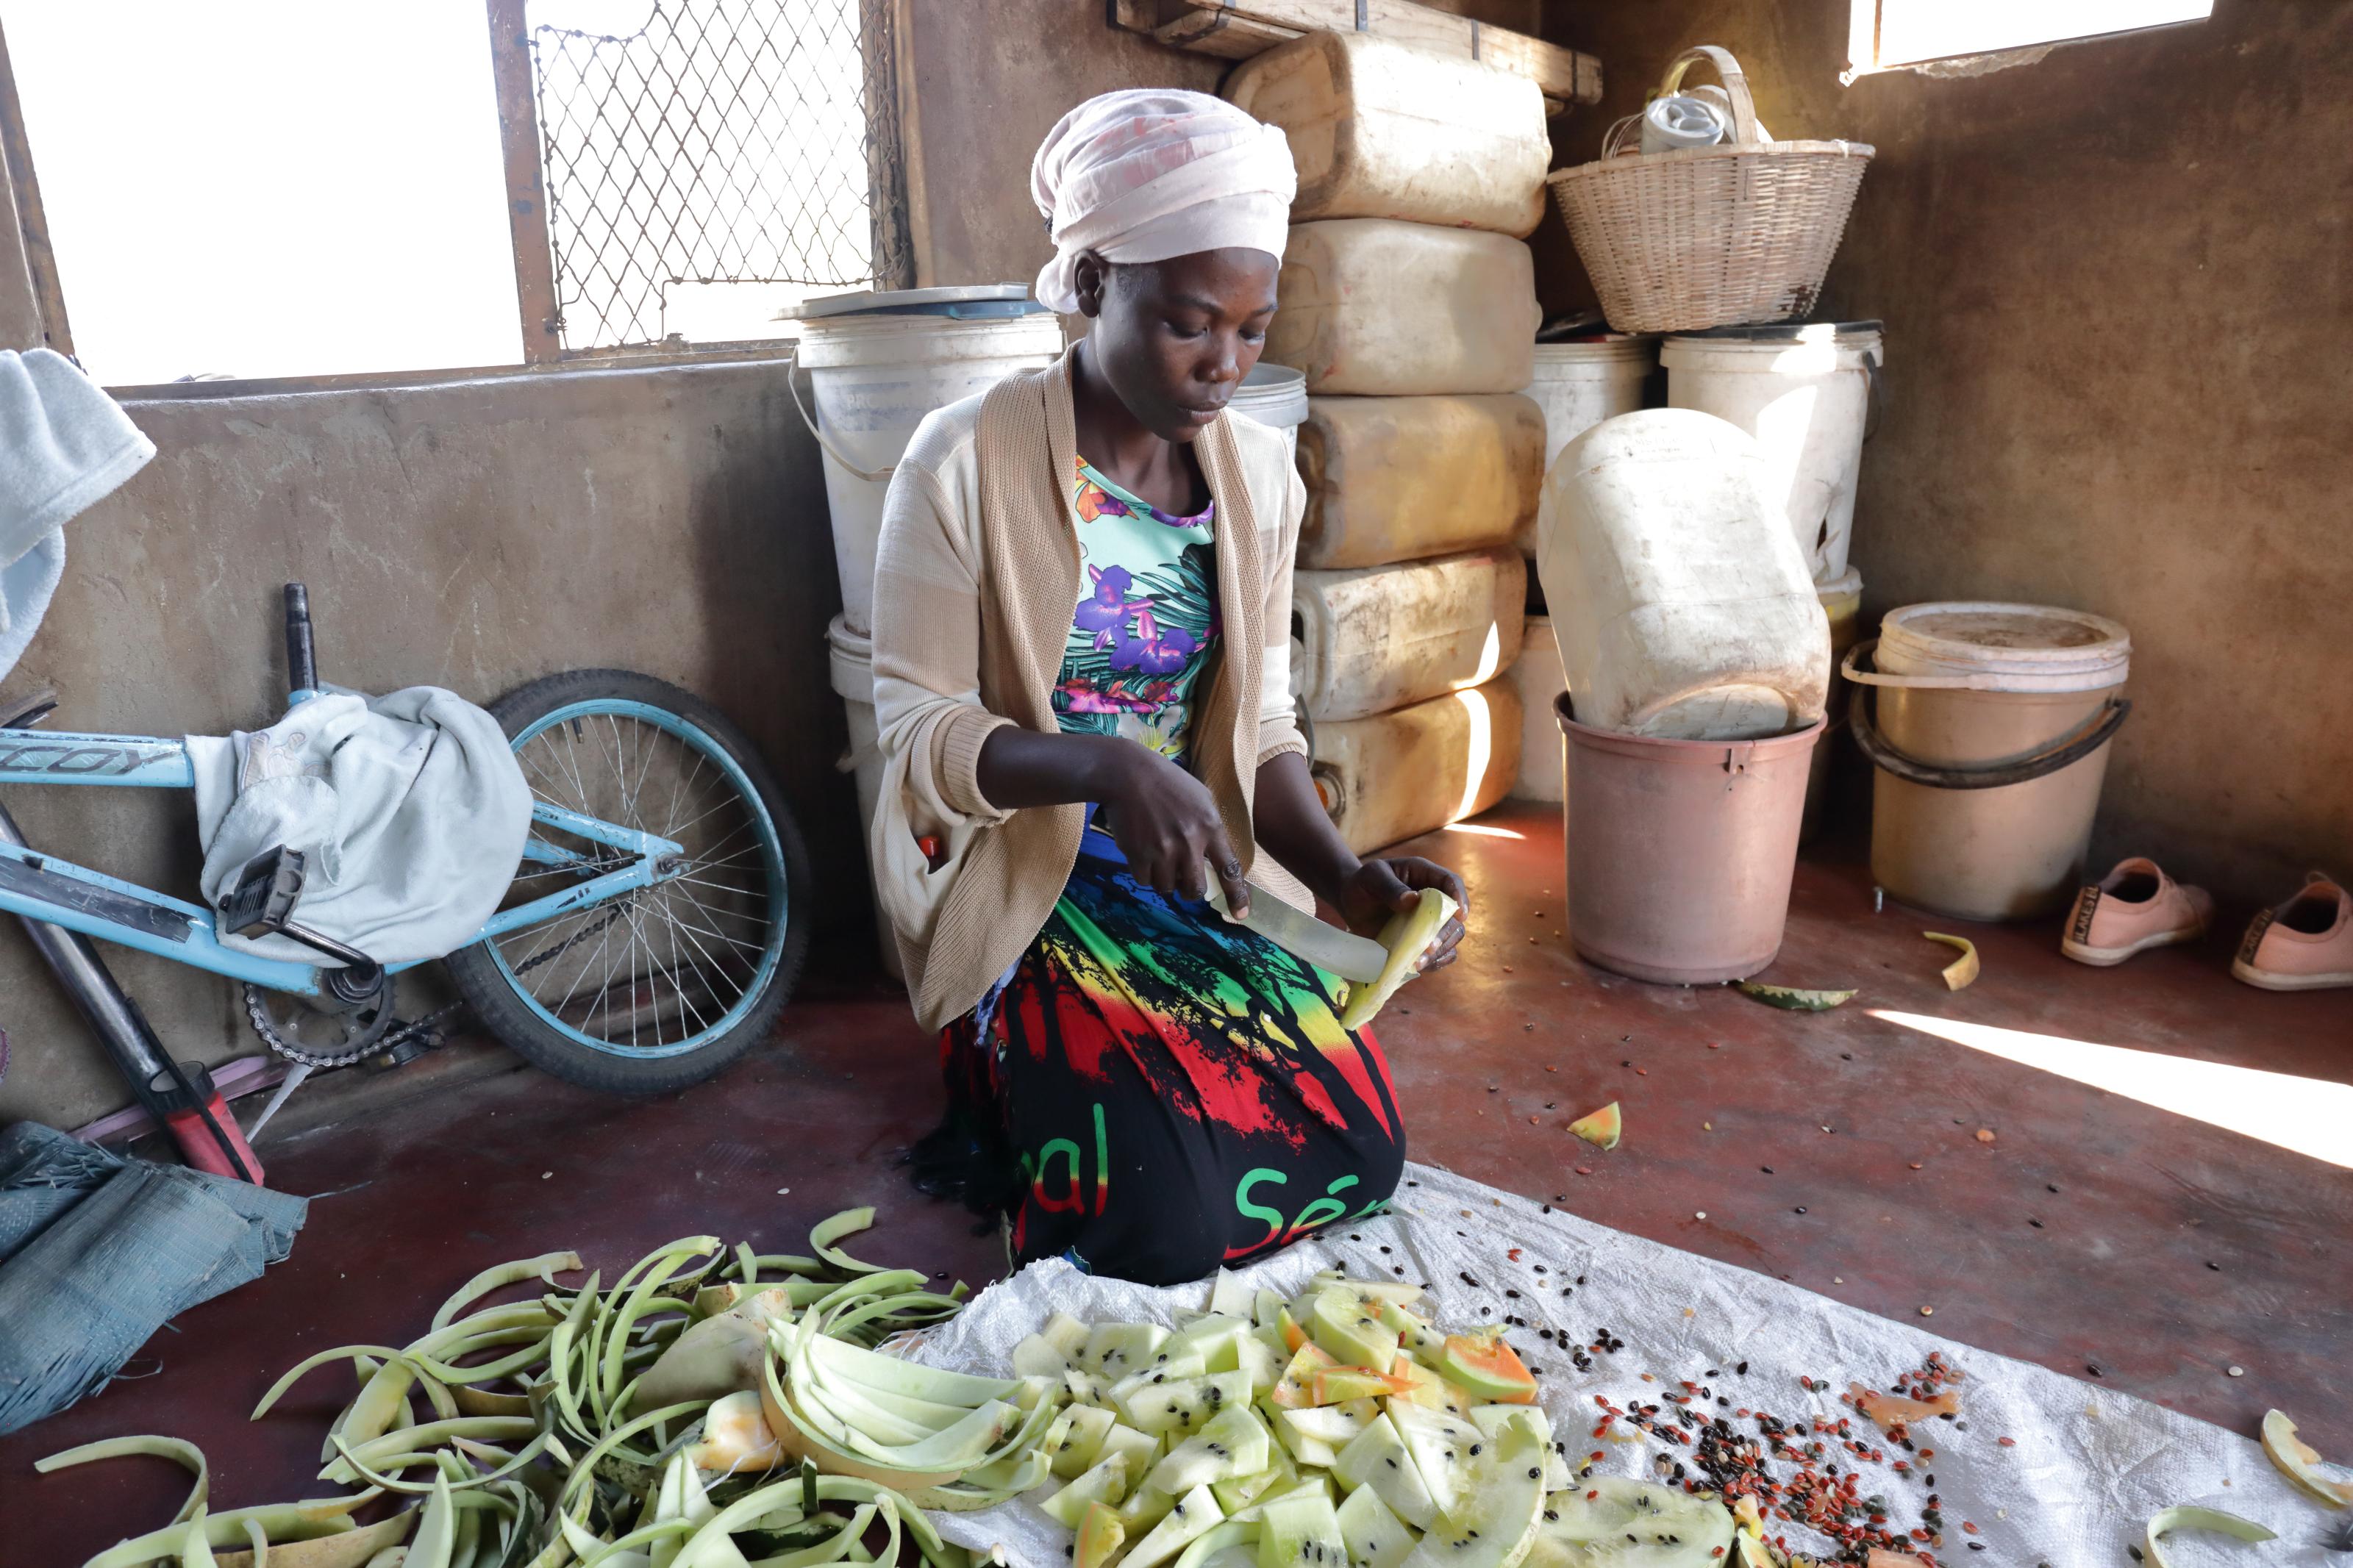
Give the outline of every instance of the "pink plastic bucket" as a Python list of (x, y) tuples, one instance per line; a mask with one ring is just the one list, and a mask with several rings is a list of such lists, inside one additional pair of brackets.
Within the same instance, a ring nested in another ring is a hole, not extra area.
[(1820, 721), (1790, 734), (1753, 741), (1702, 742), (1637, 737), (1576, 723), (1566, 695), (1556, 700), (1555, 713), (1563, 733), (1570, 937), (1578, 954), (1600, 967), (1639, 979), (1667, 984), (1713, 984), (1746, 978), (1770, 965), (1782, 942), (1812, 750), (1824, 729)]

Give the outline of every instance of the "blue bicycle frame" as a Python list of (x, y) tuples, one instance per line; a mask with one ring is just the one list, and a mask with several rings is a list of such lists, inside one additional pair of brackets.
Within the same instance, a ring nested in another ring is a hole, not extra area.
[[(223, 945), (212, 910), (0, 838), (0, 910), (277, 991), (309, 995), (321, 994), (326, 971), (322, 965), (260, 957)], [(194, 769), (184, 742), (171, 739), (0, 729), (0, 784), (194, 789)], [(543, 802), (533, 805), (533, 824), (624, 852), (629, 864), (494, 915), (473, 940), (491, 938), (674, 879), (686, 870), (681, 844), (616, 826)], [(534, 832), (525, 843), (523, 861), (546, 866), (592, 863), (590, 857), (556, 846)], [(414, 967), (419, 961), (386, 966), (395, 971)], [(298, 689), (296, 702), (312, 693)]]

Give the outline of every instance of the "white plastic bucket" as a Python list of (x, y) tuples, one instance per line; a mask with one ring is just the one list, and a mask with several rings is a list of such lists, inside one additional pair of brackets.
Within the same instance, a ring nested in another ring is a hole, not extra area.
[(888, 479), (919, 423), (931, 411), (985, 391), (1006, 375), (1050, 364), (1065, 347), (1059, 318), (1050, 312), (968, 318), (892, 310), (893, 294), (874, 294), (871, 308), (803, 321), (797, 363), (810, 374), (847, 625), (861, 635), (871, 632), (874, 564)]
[(1255, 365), (1229, 398), (1228, 408), (1284, 432), (1295, 456), (1298, 427), (1307, 420), (1310, 412), (1304, 371), (1262, 360)]
[(1557, 804), (1565, 800), (1563, 750), (1555, 712), (1556, 700), (1567, 689), (1552, 621), (1548, 616), (1530, 616), (1525, 618), (1520, 654), (1509, 671), (1519, 695), (1523, 712), (1523, 738), (1518, 777), (1511, 792), (1516, 798)]
[(1769, 466), (1774, 498), (1784, 505), (1791, 529), (1817, 582), (1829, 583), (1846, 573), (1859, 468), (1883, 348), (1878, 322), (1728, 329), (1666, 338), (1659, 358), (1669, 373), (1668, 405), (1715, 414), (1756, 437)]
[[(1656, 363), (1655, 340), (1623, 336), (1588, 342), (1535, 344), (1534, 377), (1525, 392), (1543, 407), (1546, 422), (1546, 469), (1567, 443), (1597, 423), (1642, 407), (1644, 383)], [(1553, 724), (1548, 709), (1542, 720), (1549, 731)]]
[[(875, 813), (883, 770), (873, 697), (872, 647), (871, 637), (849, 627), (844, 617), (837, 617), (828, 626), (832, 688), (844, 699), (849, 741), (849, 749), (836, 766), (853, 774), (863, 844)], [(894, 979), (903, 979), (895, 937), (878, 894), (873, 899), (882, 968)]]
[(1914, 678), (1900, 683), (1914, 688), (1944, 686), (1981, 691), (2073, 692), (2100, 689), (2126, 683), (2131, 644), (2126, 628), (2107, 617), (2072, 609), (2008, 603), (1963, 601), (1912, 605), (1891, 612), (1883, 620), (1874, 664), (1882, 676)]

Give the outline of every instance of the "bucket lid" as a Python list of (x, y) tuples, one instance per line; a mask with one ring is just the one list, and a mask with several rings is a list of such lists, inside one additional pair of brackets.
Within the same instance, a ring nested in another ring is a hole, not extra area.
[(2085, 611), (2021, 604), (1964, 601), (1923, 603), (1896, 609), (1884, 617), (1876, 659), (1879, 670), (1894, 676), (1987, 676), (1989, 689), (2062, 691), (2093, 689), (2123, 683), (2129, 664), (2130, 637), (2122, 624)]
[(1844, 322), (1792, 322), (1755, 325), (1731, 325), (1673, 334), (1668, 341), (1720, 343), (1758, 342), (1774, 343), (1831, 342), (1860, 343), (1883, 336), (1883, 319), (1869, 319)]
[(1534, 363), (1540, 378), (1549, 367), (1649, 363), (1653, 355), (1655, 340), (1650, 337), (1612, 333), (1571, 342), (1537, 342), (1534, 348)]
[(946, 286), (896, 291), (861, 290), (804, 300), (786, 319), (811, 321), (845, 316), (882, 314), (945, 316), (958, 321), (1047, 313), (1047, 307), (1029, 298), (1028, 287), (1018, 282), (988, 285)]
[(1846, 596), (1859, 596), (1863, 585), (1859, 568), (1851, 565), (1845, 573), (1827, 582), (1818, 581), (1815, 584), (1818, 597), (1826, 602), (1833, 598)]
[(1247, 374), (1230, 396), (1229, 405), (1263, 423), (1282, 427), (1303, 424), (1310, 412), (1304, 371), (1262, 360)]

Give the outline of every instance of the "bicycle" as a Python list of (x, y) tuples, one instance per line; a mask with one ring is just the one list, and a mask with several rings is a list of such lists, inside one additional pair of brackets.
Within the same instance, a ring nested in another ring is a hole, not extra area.
[[(492, 1036), (554, 1077), (624, 1095), (671, 1092), (715, 1074), (762, 1038), (789, 998), (806, 952), (807, 866), (799, 833), (768, 770), (742, 731), (706, 701), (650, 676), (586, 668), (536, 679), (491, 703), (533, 790), (533, 827), (507, 896), (473, 942), (442, 958), (463, 999)], [(281, 847), (255, 858), (217, 911), (78, 866), (30, 847), (0, 808), (0, 910), (16, 914), (152, 1115), (172, 1127), (193, 1163), (243, 1176), (250, 1158), (200, 1066), (174, 1062), (90, 942), (94, 937), (239, 981), (255, 1032), (299, 1074), (377, 1057), (442, 1018), (402, 1026), (395, 1016), (395, 975), (427, 961), (385, 965), (300, 924), (303, 856)], [(180, 740), (34, 730), (56, 705), (47, 696), (0, 715), (0, 784), (193, 789), (194, 769)], [(290, 707), (319, 692), (314, 633), (303, 584), (284, 588)], [(319, 952), (319, 963), (264, 957), (224, 944), (224, 936), (284, 935)]]

